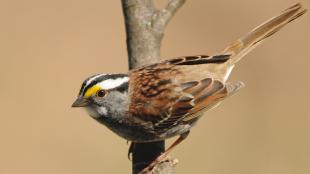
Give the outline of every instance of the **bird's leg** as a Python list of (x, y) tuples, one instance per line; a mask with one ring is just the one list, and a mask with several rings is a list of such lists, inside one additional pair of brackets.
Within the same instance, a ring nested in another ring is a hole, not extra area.
[(134, 148), (135, 144), (134, 142), (130, 142), (130, 145), (128, 150), (128, 154), (127, 155), (129, 160), (132, 160), (131, 156)]
[(170, 152), (179, 144), (189, 135), (189, 131), (187, 132), (186, 132), (180, 135), (180, 136), (166, 151), (159, 156), (150, 164), (140, 172), (138, 173), (141, 174), (146, 174), (151, 171), (154, 167), (167, 157)]

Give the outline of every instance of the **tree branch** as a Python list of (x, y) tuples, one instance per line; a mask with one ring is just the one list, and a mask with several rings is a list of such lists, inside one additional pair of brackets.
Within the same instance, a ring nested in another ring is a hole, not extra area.
[(155, 35), (151, 27), (151, 22), (154, 14), (156, 10), (153, 4), (153, 0), (122, 0), (123, 14), (124, 12), (126, 31), (127, 37), (126, 42), (127, 40), (127, 47), (129, 62), (129, 68), (132, 69), (146, 64), (158, 62), (160, 59), (159, 51), (160, 49), (160, 45), (162, 37), (161, 35)]
[(172, 18), (180, 7), (185, 3), (185, 0), (170, 0), (165, 8), (157, 12), (154, 17), (153, 22), (153, 27), (154, 31), (159, 33), (164, 32), (165, 29), (167, 25)]
[[(121, 0), (125, 20), (127, 49), (128, 55), (129, 69), (140, 67), (144, 65), (155, 63), (160, 61), (160, 52), (161, 42), (164, 35), (164, 31), (167, 25), (179, 8), (184, 4), (186, 0), (170, 0), (165, 8), (160, 10), (156, 9), (152, 0)], [(132, 149), (133, 173), (136, 174), (146, 167), (158, 156), (165, 151), (165, 144), (164, 140), (159, 142), (145, 143), (135, 143)], [(173, 173), (177, 161), (167, 157), (167, 160), (155, 167), (152, 173), (160, 174), (168, 174)]]

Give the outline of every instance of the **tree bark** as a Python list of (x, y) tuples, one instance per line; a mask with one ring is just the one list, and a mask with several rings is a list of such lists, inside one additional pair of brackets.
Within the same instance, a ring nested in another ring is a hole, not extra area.
[[(140, 67), (144, 65), (155, 63), (160, 61), (160, 52), (161, 42), (163, 38), (165, 29), (167, 25), (179, 8), (184, 4), (186, 0), (169, 0), (165, 8), (158, 10), (154, 5), (153, 0), (121, 0), (125, 20), (127, 49), (128, 55), (129, 69), (132, 69)], [(159, 142), (145, 143), (135, 143), (132, 149), (132, 173), (136, 174), (146, 167), (158, 156), (165, 151), (165, 144), (164, 140)], [(152, 173), (156, 173), (169, 174), (173, 173), (177, 160), (169, 158), (166, 161), (161, 163), (153, 169)]]

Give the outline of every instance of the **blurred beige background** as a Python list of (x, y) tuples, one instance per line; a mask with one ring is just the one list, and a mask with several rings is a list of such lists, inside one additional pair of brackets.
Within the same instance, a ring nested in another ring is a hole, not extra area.
[[(120, 1), (84, 0), (0, 0), (0, 7), (0, 108), (0, 174), (77, 174), (130, 173), (131, 167), (126, 155), (128, 147), (125, 140), (121, 139), (93, 120), (82, 109), (71, 109), (70, 106), (76, 96), (82, 81), (90, 75), (101, 72), (127, 72), (127, 58), (124, 28)], [(189, 138), (174, 151), (172, 155), (180, 160), (177, 170), (177, 174), (196, 173), (229, 174), (310, 174), (310, 113), (309, 109), (310, 87), (310, 59), (309, 55), (310, 35), (310, 18), (309, 13), (288, 26), (251, 53), (234, 70), (231, 81), (242, 80), (248, 85), (236, 95), (226, 101), (218, 108), (207, 113), (193, 130)], [(162, 57), (172, 57), (184, 55), (211, 54), (221, 49), (229, 43), (259, 24), (293, 4), (297, 0), (237, 0), (233, 1), (221, 0), (189, 0), (170, 23), (166, 32), (162, 47)], [(310, 8), (310, 1), (303, 0), (304, 7)], [(167, 1), (157, 0), (157, 5), (161, 7)]]

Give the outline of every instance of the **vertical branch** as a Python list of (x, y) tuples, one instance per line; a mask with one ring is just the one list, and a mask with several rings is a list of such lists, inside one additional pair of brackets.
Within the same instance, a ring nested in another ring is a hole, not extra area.
[[(164, 9), (159, 10), (155, 8), (153, 0), (121, 0), (125, 21), (127, 39), (126, 37), (128, 55), (129, 69), (140, 67), (144, 65), (159, 62), (160, 58), (160, 52), (161, 42), (164, 35), (164, 31), (167, 25), (179, 8), (184, 4), (186, 0), (170, 0)], [(165, 144), (163, 140), (159, 142), (145, 143), (135, 143), (132, 149), (133, 169), (133, 173), (136, 174), (144, 168), (165, 150)], [(161, 163), (162, 166), (156, 166), (155, 171), (158, 171), (155, 173), (172, 173), (175, 161), (169, 160), (165, 163)]]
[(124, 12), (126, 31), (126, 36), (128, 56), (129, 68), (131, 69), (142, 66), (146, 64), (159, 62), (160, 58), (160, 44), (162, 39), (162, 35), (154, 33), (152, 29), (152, 21), (153, 17), (156, 12), (154, 5), (152, 0), (122, 0), (123, 14)]
[(127, 41), (127, 46), (129, 65), (130, 69), (142, 66), (142, 65), (154, 63), (158, 62), (160, 59), (160, 49), (161, 43), (164, 33), (165, 28), (170, 20), (179, 8), (184, 4), (185, 0), (170, 0), (165, 9), (158, 10), (156, 9), (152, 0), (121, 0), (125, 21)]

